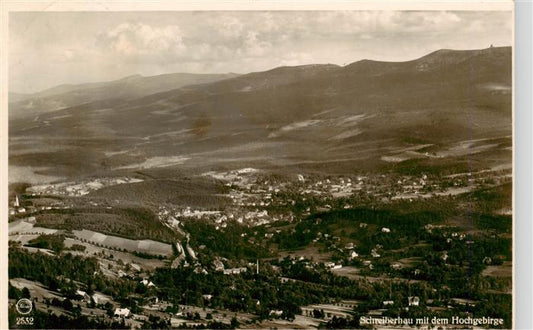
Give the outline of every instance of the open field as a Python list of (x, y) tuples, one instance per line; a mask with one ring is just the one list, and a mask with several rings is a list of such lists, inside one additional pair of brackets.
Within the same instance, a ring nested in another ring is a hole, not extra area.
[(334, 269), (332, 269), (332, 273), (333, 273), (337, 275), (346, 277), (352, 279), (359, 279), (363, 277), (358, 273), (360, 273), (360, 269), (350, 266), (343, 266), (342, 268)]
[[(166, 263), (162, 260), (156, 259), (149, 259), (138, 257), (131, 253), (127, 252), (118, 251), (114, 249), (110, 249), (98, 246), (87, 242), (83, 242), (78, 239), (66, 238), (64, 242), (66, 248), (71, 248), (74, 244), (79, 245), (85, 246), (85, 251), (67, 251), (75, 255), (80, 255), (89, 257), (103, 253), (107, 255), (113, 255), (113, 261), (121, 260), (125, 263), (132, 263), (140, 265), (143, 269), (152, 270), (158, 267), (164, 267)], [(107, 260), (109, 265), (110, 260)]]
[(14, 278), (9, 280), (9, 283), (13, 286), (19, 289), (28, 288), (33, 297), (35, 297), (42, 301), (43, 298), (50, 299), (56, 298), (60, 299), (64, 299), (61, 295), (55, 292), (49, 290), (41, 283), (29, 280), (22, 278)]
[(132, 252), (137, 252), (155, 255), (169, 256), (173, 254), (171, 245), (151, 240), (133, 240), (104, 234), (84, 229), (85, 230), (72, 230), (73, 234), (79, 239), (90, 243), (110, 248), (125, 250)]
[(28, 222), (23, 219), (17, 220), (9, 223), (8, 230), (9, 236), (23, 235), (32, 235), (49, 234), (53, 234), (59, 231), (58, 230), (49, 228), (45, 228), (36, 226), (32, 223)]

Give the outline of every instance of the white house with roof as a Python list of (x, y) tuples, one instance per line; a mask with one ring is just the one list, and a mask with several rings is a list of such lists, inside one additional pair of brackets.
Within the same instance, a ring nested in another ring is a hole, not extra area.
[(76, 293), (76, 295), (83, 297), (82, 299), (87, 302), (90, 302), (91, 298), (86, 292), (81, 290), (77, 290)]
[(238, 274), (242, 273), (247, 271), (247, 268), (243, 267), (238, 267), (240, 268), (236, 268), (224, 269), (223, 272), (225, 275)]
[(409, 306), (419, 306), (420, 300), (418, 296), (411, 296), (409, 297), (408, 298), (408, 302)]
[(281, 310), (270, 310), (269, 315), (270, 316), (281, 317), (283, 313), (283, 311)]
[(396, 270), (398, 270), (402, 268), (402, 264), (401, 264), (397, 262), (393, 263), (389, 266), (393, 269)]
[(352, 242), (350, 242), (345, 245), (345, 249), (349, 250), (354, 249), (354, 243)]
[(124, 318), (129, 316), (130, 314), (130, 309), (126, 308), (117, 308), (114, 313), (114, 316), (122, 317)]
[(109, 301), (110, 301), (110, 297), (106, 296), (101, 293), (95, 292), (92, 296), (92, 298), (96, 304), (103, 304)]
[(139, 282), (145, 286), (150, 287), (155, 287), (155, 284), (153, 282), (146, 279), (144, 279), (141, 281)]

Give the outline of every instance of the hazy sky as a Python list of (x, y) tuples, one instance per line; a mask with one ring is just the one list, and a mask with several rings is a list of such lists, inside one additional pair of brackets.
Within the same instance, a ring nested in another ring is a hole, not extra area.
[(399, 61), (413, 59), (442, 48), (471, 49), (512, 45), (512, 13), (508, 11), (477, 12), (411, 11), (290, 11), (270, 12), (262, 11), (246, 12), (226, 11), (218, 12), (41, 12), (10, 13), (9, 20), (9, 88), (11, 92), (33, 92), (61, 84), (111, 80), (134, 74), (151, 75), (175, 72), (213, 73), (261, 71), (284, 65), (295, 65), (315, 63), (333, 63), (341, 65), (364, 59)]

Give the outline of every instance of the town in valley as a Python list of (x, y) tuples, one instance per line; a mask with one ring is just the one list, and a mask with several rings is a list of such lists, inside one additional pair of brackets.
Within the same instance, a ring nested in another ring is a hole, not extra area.
[[(444, 38), (439, 31), (463, 22), (490, 22), (505, 34), (509, 29), (498, 20), (512, 22), (510, 12), (392, 12), (383, 17), (375, 13), (281, 12), (224, 13), (213, 12), (153, 13), (80, 13), (85, 26), (74, 29), (81, 39), (95, 28), (94, 53), (78, 55), (74, 41), (54, 40), (73, 44), (53, 69), (76, 67), (88, 83), (64, 84), (37, 92), (15, 93), (17, 75), (9, 95), (9, 206), (5, 208), (9, 249), (9, 328), (246, 329), (375, 328), (406, 329), (513, 328), (513, 181), (512, 50), (496, 32), (489, 39), (482, 28), (471, 27), (464, 32), (485, 36), (470, 39), (477, 49), (447, 48), (449, 41), (419, 57), (424, 39), (416, 43), (417, 56), (390, 61), (362, 59), (366, 52), (349, 62), (337, 60), (355, 47), (349, 33), (371, 32), (360, 37), (361, 45), (380, 40), (375, 46), (379, 54), (399, 52), (427, 26), (433, 39)], [(39, 13), (36, 21), (30, 14), (18, 13), (12, 16), (13, 41), (31, 39), (41, 16), (49, 30), (78, 19), (71, 13)], [(148, 61), (163, 61), (164, 69), (197, 68), (201, 73), (164, 73), (160, 66), (153, 73), (93, 82), (107, 68), (117, 74)], [(305, 47), (324, 43), (317, 58), (305, 53), (273, 52), (274, 45), (295, 48), (302, 39)], [(242, 73), (217, 73), (228, 64), (242, 57)], [(102, 72), (79, 66), (89, 55), (98, 57)], [(336, 29), (305, 33), (294, 24), (311, 29), (325, 22)], [(448, 31), (450, 40), (462, 39), (462, 26)], [(197, 32), (197, 22), (216, 22), (226, 19), (217, 29), (208, 24)], [(139, 15), (146, 23), (115, 23)], [(186, 66), (204, 56), (211, 65)], [(256, 58), (270, 65), (268, 69), (252, 66)], [(267, 31), (246, 32), (239, 24)], [(366, 20), (371, 22), (357, 30), (351, 25)], [(264, 41), (278, 33), (279, 44)], [(109, 52), (112, 66), (105, 66), (105, 52)], [(337, 64), (323, 64), (327, 55)], [(336, 42), (345, 46), (325, 51)], [(441, 27), (428, 22), (451, 22)], [(35, 91), (42, 77), (36, 73)], [(25, 68), (13, 64), (13, 73)], [(195, 44), (201, 35), (206, 44)]]

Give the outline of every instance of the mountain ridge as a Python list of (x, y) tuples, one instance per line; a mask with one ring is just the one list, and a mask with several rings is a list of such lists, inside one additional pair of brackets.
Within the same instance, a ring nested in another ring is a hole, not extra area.
[(46, 112), (97, 101), (101, 101), (107, 98), (129, 98), (152, 94), (158, 92), (177, 88), (192, 84), (205, 83), (223, 79), (232, 78), (236, 74), (203, 74), (181, 73), (172, 73), (153, 76), (132, 75), (115, 80), (100, 82), (76, 84), (63, 84), (32, 94), (27, 94), (21, 97), (11, 93), (9, 94), (15, 98), (15, 102), (10, 102), (10, 116), (19, 117), (26, 114), (35, 115)]
[[(132, 169), (143, 164), (153, 164), (169, 157), (171, 167), (210, 168), (225, 164), (257, 166), (292, 166), (296, 164), (345, 163), (374, 168), (420, 158), (439, 163), (425, 153), (401, 151), (432, 146), (434, 154), (453, 155), (453, 159), (461, 159), (469, 149), (462, 146), (472, 139), (493, 139), (512, 134), (512, 61), (510, 48), (460, 52), (440, 52), (414, 61), (390, 62), (359, 61), (343, 67), (332, 65), (314, 65), (276, 68), (207, 83), (195, 84), (152, 94), (87, 103), (44, 114), (37, 118), (29, 117), (10, 120), (10, 138), (17, 142), (10, 144), (10, 163), (27, 164), (31, 156), (23, 150), (31, 147), (22, 140), (27, 135), (39, 137), (37, 144), (43, 144), (40, 156), (31, 161), (43, 165), (48, 161), (50, 166), (63, 166), (64, 157), (75, 157), (77, 149), (83, 150), (88, 165), (78, 163), (71, 169), (78, 171), (77, 166), (89, 166), (85, 173), (97, 170), (112, 171), (119, 168)], [(490, 164), (497, 161), (495, 152), (480, 155), (479, 165)]]

